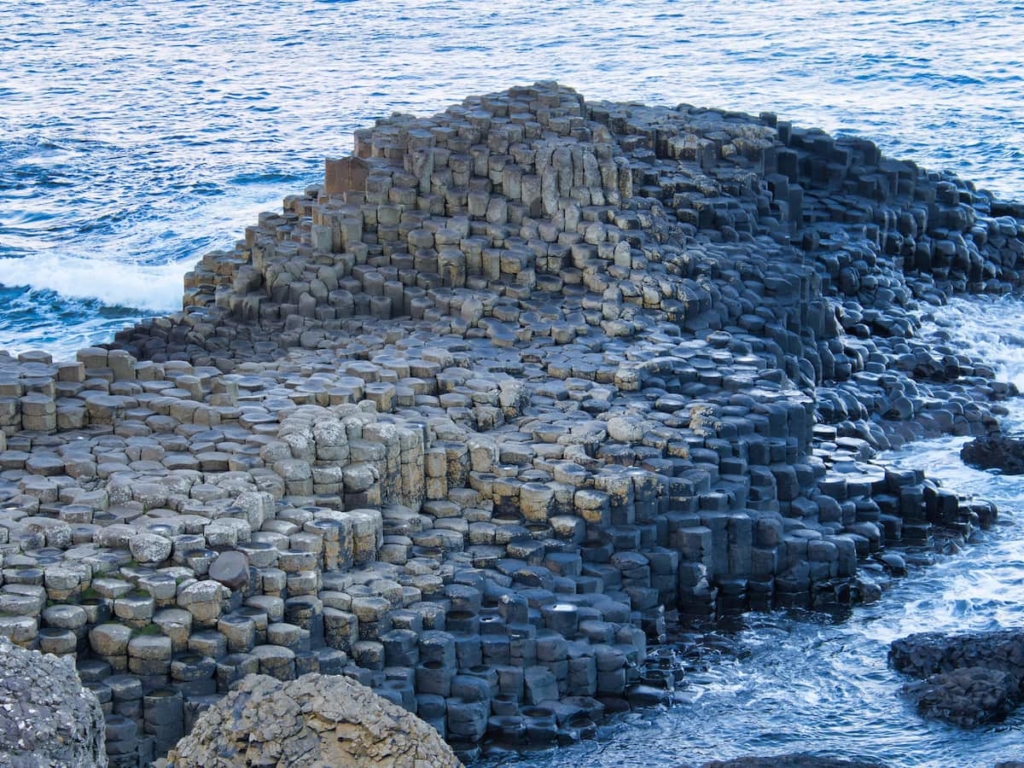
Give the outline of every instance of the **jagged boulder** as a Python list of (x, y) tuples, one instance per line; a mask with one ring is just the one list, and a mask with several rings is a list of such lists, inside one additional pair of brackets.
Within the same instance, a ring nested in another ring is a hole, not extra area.
[(898, 671), (919, 678), (967, 667), (982, 667), (1024, 676), (1024, 627), (994, 631), (951, 634), (940, 632), (916, 633), (894, 641), (890, 646), (889, 661), (892, 667)]
[(0, 765), (33, 768), (65, 766), (91, 766), (104, 767), (108, 765), (105, 747), (103, 712), (94, 694), (82, 686), (71, 659), (22, 649), (0, 636)]
[(462, 765), (433, 727), (347, 677), (308, 674), (287, 683), (260, 674), (245, 677), (223, 700), (203, 713), (189, 734), (168, 754), (168, 764), (182, 768), (222, 768), (252, 765), (298, 768), (317, 766), (374, 766), (386, 768), (444, 768)]
[(971, 727), (984, 723), (1001, 720), (1022, 702), (1021, 684), (1024, 679), (1024, 629), (1006, 630), (949, 635), (939, 632), (919, 633), (894, 641), (889, 650), (889, 663), (898, 671), (924, 680), (904, 685), (904, 693), (909, 696), (922, 716), (940, 719), (962, 727)]
[(992, 435), (977, 438), (965, 444), (961, 450), (961, 458), (966, 464), (982, 469), (998, 469), (1001, 473), (1011, 475), (1024, 474), (1024, 439), (1017, 438), (1001, 435)]

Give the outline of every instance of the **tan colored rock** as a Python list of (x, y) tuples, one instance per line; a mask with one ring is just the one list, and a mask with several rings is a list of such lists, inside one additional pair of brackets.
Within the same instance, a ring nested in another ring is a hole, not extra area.
[(368, 174), (369, 167), (365, 161), (357, 157), (336, 158), (328, 158), (325, 162), (325, 192), (329, 195), (341, 195), (350, 190), (360, 190), (364, 188)]
[(168, 755), (168, 764), (182, 768), (224, 768), (253, 765), (299, 768), (318, 766), (362, 766), (380, 768), (442, 768), (462, 765), (434, 729), (415, 716), (375, 694), (372, 690), (343, 676), (308, 674), (286, 684), (264, 675), (251, 675), (243, 679), (231, 693), (200, 716), (191, 732)]

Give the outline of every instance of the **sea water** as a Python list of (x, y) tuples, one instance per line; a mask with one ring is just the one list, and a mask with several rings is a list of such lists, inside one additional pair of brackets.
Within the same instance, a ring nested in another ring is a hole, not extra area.
[(430, 115), (467, 96), (550, 78), (574, 87), (588, 98), (719, 107), (755, 113), (771, 111), (800, 125), (871, 137), (888, 153), (936, 170), (951, 169), (1006, 197), (1024, 195), (1024, 4), (994, 0), (971, 2), (900, 0), (688, 0), (552, 0), (419, 0), (412, 2), (268, 0), (147, 2), (72, 0), (0, 4), (0, 350), (44, 349), (66, 358), (81, 346), (110, 339), (115, 331), (141, 317), (181, 308), (182, 276), (208, 249), (230, 248), (261, 210), (279, 210), (281, 198), (321, 179), (323, 158), (351, 151), (353, 130), (396, 111)]
[[(142, 317), (180, 308), (183, 275), (205, 251), (232, 246), (261, 210), (278, 210), (281, 198), (321, 179), (323, 158), (349, 152), (352, 131), (394, 111), (431, 115), (466, 96), (554, 78), (589, 98), (720, 107), (756, 113), (769, 110), (800, 125), (873, 138), (889, 155), (956, 172), (1005, 197), (1024, 197), (1024, 4), (994, 0), (913, 2), (909, 0), (799, 0), (443, 1), (245, 0), (229, 3), (70, 0), (64, 3), (24, 2), (0, 5), (0, 347), (17, 352), (40, 347), (63, 359)], [(976, 766), (1024, 756), (1023, 716), (968, 732), (919, 719), (898, 693), (902, 681), (884, 662), (889, 641), (913, 631), (996, 628), (1023, 624), (1024, 534), (1013, 520), (1024, 508), (1022, 481), (964, 468), (956, 457), (961, 440), (922, 443), (886, 459), (924, 468), (954, 490), (995, 499), (1006, 522), (958, 555), (949, 555), (897, 582), (880, 601), (842, 618), (779, 613), (751, 616), (729, 642), (734, 649), (686, 678), (687, 704), (638, 712), (614, 722), (594, 741), (514, 760), (529, 766), (671, 766), (742, 754), (802, 751), (881, 760), (892, 766)], [(1016, 300), (958, 302), (937, 312), (931, 330), (959, 336), (959, 344), (1000, 369), (1000, 376), (1024, 384), (1024, 307)], [(1014, 404), (1008, 428), (1020, 428), (1024, 411)]]

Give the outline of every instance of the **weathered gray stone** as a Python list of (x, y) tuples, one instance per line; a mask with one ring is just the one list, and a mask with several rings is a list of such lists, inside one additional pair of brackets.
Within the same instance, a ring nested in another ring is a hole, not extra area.
[[(504, 717), (538, 704), (518, 721), (519, 735), (550, 743), (569, 710), (560, 693), (660, 702), (661, 691), (640, 683), (646, 643), (666, 638), (665, 612), (676, 608), (685, 624), (746, 610), (875, 601), (881, 587), (857, 569), (857, 558), (875, 555), (894, 574), (902, 570), (891, 546), (926, 543), (937, 530), (959, 541), (996, 518), (991, 505), (963, 502), (917, 473), (873, 465), (872, 453), (928, 434), (992, 434), (999, 400), (1016, 392), (985, 365), (917, 336), (915, 300), (940, 304), (959, 291), (1005, 293), (1021, 285), (1020, 209), (949, 177), (883, 159), (870, 141), (838, 139), (762, 118), (718, 111), (591, 102), (553, 82), (482, 96), (427, 119), (395, 114), (356, 134), (356, 160), (327, 161), (325, 183), (285, 198), (281, 213), (264, 213), (232, 250), (208, 253), (186, 278), (185, 310), (120, 333), (110, 350), (83, 350), (76, 364), (55, 367), (42, 355), (0, 356), (0, 469), (5, 483), (0, 634), (64, 653), (82, 652), (81, 667), (93, 682), (113, 672), (149, 689), (167, 681), (167, 640), (189, 723), (197, 701), (258, 668), (284, 681), (317, 668), (347, 671), (410, 708), (425, 694), (432, 724), (460, 740), (478, 741), (488, 724), (482, 679)], [(142, 705), (119, 679), (110, 701), (140, 719)], [(52, 610), (63, 601), (80, 602), (81, 617)], [(137, 636), (109, 628), (114, 617)]]
[(170, 556), (173, 545), (169, 539), (161, 535), (150, 533), (138, 533), (130, 538), (128, 544), (133, 557), (138, 563), (150, 564), (161, 563)]
[(103, 713), (99, 703), (91, 691), (83, 687), (69, 658), (58, 658), (14, 647), (5, 638), (0, 638), (0, 731), (0, 763), (30, 767), (81, 765), (106, 766), (108, 762), (105, 747)]
[[(307, 765), (400, 766), (459, 766), (459, 762), (434, 729), (360, 684), (342, 676), (307, 675), (286, 684), (262, 675), (247, 677), (219, 703), (202, 714), (190, 733), (169, 755), (170, 762), (177, 766), (246, 765), (255, 759), (266, 765), (294, 766)], [(258, 758), (252, 753), (254, 743), (260, 744)]]
[(230, 589), (237, 589), (249, 583), (249, 561), (245, 554), (236, 550), (232, 550), (219, 554), (210, 565), (208, 573), (209, 578), (219, 582)]

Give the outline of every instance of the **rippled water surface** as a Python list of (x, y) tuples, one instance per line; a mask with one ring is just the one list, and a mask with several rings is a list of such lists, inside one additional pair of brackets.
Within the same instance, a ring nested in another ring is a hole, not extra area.
[(155, 3), (71, 0), (60, 4), (21, 1), (0, 7), (0, 349), (45, 348), (65, 356), (85, 342), (103, 340), (136, 316), (179, 308), (182, 275), (206, 250), (232, 245), (260, 210), (278, 207), (280, 198), (320, 179), (323, 157), (349, 151), (352, 131), (396, 110), (430, 115), (469, 95), (549, 78), (574, 86), (589, 98), (720, 106), (752, 112), (773, 111), (797, 123), (870, 136), (892, 154), (913, 158), (932, 169), (951, 168), (1006, 196), (1024, 194), (1024, 66), (1019, 42), (1024, 36), (1024, 5), (1000, 0), (918, 2), (914, 0), (712, 0), (698, 3), (644, 0), (370, 2), (317, 0)]

